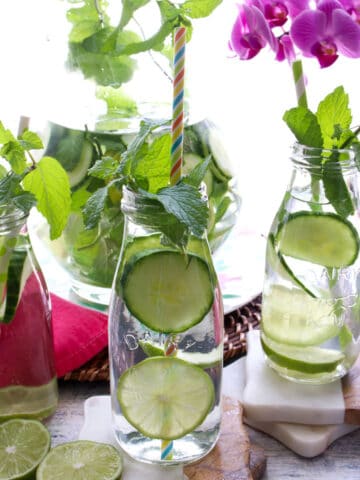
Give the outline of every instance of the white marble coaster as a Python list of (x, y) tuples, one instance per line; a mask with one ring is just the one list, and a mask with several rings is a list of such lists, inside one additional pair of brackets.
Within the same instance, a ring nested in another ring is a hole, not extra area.
[(341, 384), (340, 380), (324, 385), (317, 386), (300, 384), (289, 381), (279, 376), (267, 366), (261, 346), (260, 341), (259, 331), (253, 331), (248, 334), (247, 340), (248, 344), (248, 353), (246, 359), (246, 383), (243, 396), (243, 405), (247, 416), (258, 421), (285, 422), (319, 425), (338, 424), (343, 424), (344, 420), (345, 407)]
[[(244, 422), (248, 425), (256, 429), (268, 434), (282, 443), (290, 449), (301, 456), (310, 458), (319, 455), (324, 452), (329, 445), (337, 439), (359, 428), (357, 425), (305, 425), (292, 423), (272, 422), (262, 422), (249, 416), (245, 413)], [(225, 382), (223, 388), (223, 394), (234, 397), (243, 402), (243, 396), (246, 380), (245, 376), (246, 362), (246, 356), (226, 368)]]

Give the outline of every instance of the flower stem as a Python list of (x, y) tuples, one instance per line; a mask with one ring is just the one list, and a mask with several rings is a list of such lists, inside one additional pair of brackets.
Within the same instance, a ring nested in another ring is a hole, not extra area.
[(292, 64), (292, 69), (296, 92), (298, 105), (299, 106), (307, 108), (308, 107), (307, 102), (306, 90), (305, 83), (305, 79), (302, 66), (302, 60), (295, 60)]

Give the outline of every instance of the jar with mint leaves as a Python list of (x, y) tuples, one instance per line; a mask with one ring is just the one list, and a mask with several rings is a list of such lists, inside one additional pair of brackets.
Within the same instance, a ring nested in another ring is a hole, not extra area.
[[(76, 3), (52, 1), (54, 9), (48, 9), (56, 25), (62, 17), (64, 28), (49, 29), (49, 46), (58, 45), (59, 60), (48, 74), (50, 83), (56, 83), (65, 93), (48, 102), (46, 117), (48, 121), (45, 131), (45, 153), (57, 159), (68, 173), (72, 191), (72, 212), (62, 237), (54, 243), (49, 244), (52, 252), (69, 273), (73, 290), (81, 297), (96, 303), (107, 305), (122, 238), (123, 216), (119, 207), (122, 196), (121, 186), (124, 178), (133, 172), (123, 172), (119, 167), (121, 159), (131, 154), (134, 138), (141, 130), (141, 123), (145, 118), (156, 122), (171, 120), (172, 76), (170, 59), (172, 54), (172, 33), (175, 27), (182, 24), (187, 27), (189, 46), (196, 21), (203, 21), (220, 4), (221, 0), (210, 0), (201, 4), (194, 0), (188, 0), (182, 3), (167, 1), (120, 2), (93, 0), (84, 0)], [(186, 90), (183, 173), (188, 173), (207, 158), (210, 159), (205, 176), (210, 213), (207, 229), (208, 238), (213, 252), (221, 245), (237, 222), (240, 202), (231, 156), (219, 128), (212, 120), (201, 114), (196, 102)], [(97, 161), (106, 159), (108, 166), (107, 172), (97, 170)], [(84, 220), (91, 209), (92, 221)], [(53, 49), (49, 49), (52, 65), (54, 61)], [(160, 135), (168, 131), (165, 125)], [(163, 175), (162, 171), (156, 171), (156, 175)]]

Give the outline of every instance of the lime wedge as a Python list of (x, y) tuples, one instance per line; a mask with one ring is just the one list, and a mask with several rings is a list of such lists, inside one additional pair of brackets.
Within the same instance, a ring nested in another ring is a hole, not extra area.
[(123, 414), (130, 424), (147, 437), (171, 440), (182, 437), (193, 430), (202, 423), (212, 407), (215, 396), (213, 383), (209, 375), (202, 369), (177, 358), (169, 357), (151, 357), (130, 368), (120, 377), (117, 392), (118, 400)]
[[(176, 358), (183, 360), (193, 365), (203, 368), (210, 368), (219, 365), (222, 360), (223, 356), (223, 351), (222, 344), (218, 346), (209, 352), (205, 353), (199, 352), (189, 352), (181, 350), (177, 350), (175, 354)], [(164, 356), (164, 345), (162, 345), (150, 340), (140, 340), (139, 342), (141, 347), (146, 355), (150, 357), (157, 356)]]
[(282, 254), (328, 267), (339, 268), (352, 265), (358, 256), (359, 248), (359, 237), (357, 232), (353, 225), (347, 220), (334, 213), (311, 212), (307, 211), (300, 211), (288, 216), (285, 222), (281, 224), (278, 232), (276, 236), (276, 242)]
[(120, 453), (112, 446), (107, 444), (81, 440), (58, 445), (49, 452), (41, 463), (37, 471), (36, 480), (53, 480), (57, 479), (76, 480), (116, 480), (120, 479), (122, 471), (122, 459)]
[(132, 261), (126, 265), (121, 279), (123, 292), (123, 298), (129, 311), (141, 322), (149, 328), (157, 332), (168, 333), (182, 332), (199, 323), (211, 309), (213, 301), (213, 291), (214, 287), (210, 270), (206, 262), (200, 257), (190, 254), (185, 255), (179, 252), (163, 250), (150, 253), (146, 252), (135, 256)]
[(18, 480), (28, 478), (33, 478), (36, 469), (49, 450), (51, 441), (49, 432), (42, 423), (34, 420), (14, 419), (0, 424), (0, 480)]
[(273, 362), (282, 367), (304, 373), (312, 374), (328, 372), (332, 372), (344, 359), (344, 355), (340, 351), (316, 347), (297, 347), (282, 345), (283, 346), (276, 345), (268, 339), (266, 341), (263, 337), (261, 341), (263, 349), (266, 354)]
[(275, 284), (269, 291), (264, 294), (262, 309), (262, 328), (266, 336), (280, 343), (298, 346), (302, 346), (317, 345), (335, 336), (339, 333), (340, 327), (337, 323), (335, 304), (331, 299), (320, 299), (309, 296), (306, 292), (296, 289), (289, 289)]

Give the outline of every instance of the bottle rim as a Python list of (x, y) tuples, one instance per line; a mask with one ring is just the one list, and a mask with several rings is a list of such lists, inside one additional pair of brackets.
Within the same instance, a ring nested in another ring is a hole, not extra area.
[(310, 170), (313, 173), (322, 172), (325, 166), (328, 171), (351, 171), (355, 169), (357, 170), (356, 153), (353, 149), (347, 148), (337, 149), (339, 148), (330, 149), (319, 147), (310, 147), (296, 142), (292, 145), (290, 158), (294, 166)]

